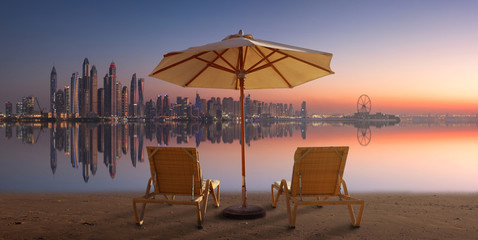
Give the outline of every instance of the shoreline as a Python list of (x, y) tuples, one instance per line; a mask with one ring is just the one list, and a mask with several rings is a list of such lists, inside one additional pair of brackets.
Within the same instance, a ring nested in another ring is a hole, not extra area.
[(351, 196), (365, 200), (365, 209), (360, 229), (352, 229), (346, 206), (327, 206), (320, 208), (313, 206), (299, 206), (296, 229), (289, 229), (284, 197), (279, 200), (277, 208), (272, 209), (270, 192), (248, 192), (248, 204), (263, 206), (267, 212), (264, 218), (249, 220), (233, 220), (224, 218), (221, 213), (227, 206), (240, 204), (241, 194), (237, 192), (221, 192), (221, 206), (216, 209), (209, 200), (202, 231), (196, 228), (196, 211), (194, 207), (175, 205), (148, 205), (145, 213), (144, 224), (140, 227), (136, 226), (132, 206), (132, 199), (141, 196), (143, 192), (116, 192), (96, 193), (98, 192), (72, 193), (36, 193), (0, 192), (0, 207), (2, 211), (0, 219), (0, 239), (159, 239), (278, 239), (282, 238), (303, 239), (331, 238), (338, 239), (475, 239), (478, 234), (478, 193), (436, 193), (394, 192), (356, 193)]

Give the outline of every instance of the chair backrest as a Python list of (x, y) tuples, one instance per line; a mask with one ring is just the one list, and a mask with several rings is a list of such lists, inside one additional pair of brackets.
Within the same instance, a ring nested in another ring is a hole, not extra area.
[(291, 187), (291, 192), (292, 196), (330, 195), (335, 196), (340, 196), (340, 185), (343, 175), (344, 169), (349, 147), (298, 147), (295, 153)]
[(199, 156), (196, 148), (163, 147), (147, 147), (148, 156), (150, 164), (151, 176), (152, 176), (156, 194), (164, 194), (193, 195), (197, 196), (202, 195), (202, 175), (198, 159)]

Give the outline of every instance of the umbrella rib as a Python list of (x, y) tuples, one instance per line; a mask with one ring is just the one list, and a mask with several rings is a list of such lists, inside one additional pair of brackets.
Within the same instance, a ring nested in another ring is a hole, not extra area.
[(235, 74), (236, 73), (235, 71), (219, 65), (214, 63), (215, 62), (208, 61), (208, 60), (197, 57), (196, 59), (197, 59), (204, 62), (208, 64), (207, 67), (212, 67), (228, 72)]
[(273, 61), (269, 61), (268, 63), (256, 68), (249, 71), (247, 72), (250, 73), (251, 73), (265, 68), (273, 66), (273, 64), (282, 60), (286, 58), (288, 58), (288, 56), (284, 56), (280, 58)]
[[(149, 75), (151, 76), (155, 75), (170, 68), (171, 68), (183, 63), (195, 58), (196, 58), (208, 52), (202, 52), (197, 54), (182, 60), (178, 62), (163, 68), (158, 70), (151, 74)], [(166, 56), (169, 54), (164, 55)]]
[(238, 69), (242, 71), (243, 69), (244, 71), (244, 67), (246, 66), (244, 66), (246, 58), (247, 58), (247, 55), (249, 47), (246, 47), (245, 50), (243, 57), (242, 64), (243, 62), (242, 67), (242, 69)]
[(222, 55), (228, 51), (230, 49), (226, 49), (223, 53), (219, 54), (217, 51), (213, 51), (214, 53), (218, 55), (218, 57), (222, 59), (227, 65), (231, 67), (231, 69), (238, 70), (236, 69), (235, 69), (233, 65), (226, 60)]
[(259, 64), (264, 61), (268, 58), (273, 54), (279, 50), (277, 49), (275, 49), (275, 50), (271, 52), (271, 53), (264, 57), (259, 61), (255, 64), (250, 67), (250, 68), (246, 70), (246, 72), (250, 72), (253, 69)]
[[(265, 55), (257, 46), (256, 49), (263, 58), (265, 58), (268, 63), (268, 64), (265, 65), (270, 65), (274, 71), (278, 74), (289, 87), (290, 88), (292, 88), (292, 86), (282, 74), (273, 64)], [(285, 58), (286, 57), (283, 57), (273, 62), (276, 62)], [(274, 49), (269, 48), (269, 49), (274, 50)], [(255, 71), (257, 70), (252, 70)], [(278, 52), (280, 52), (279, 50)], [(262, 70), (262, 67), (261, 68)]]
[[(304, 63), (314, 67), (322, 70), (332, 74), (334, 72), (330, 70), (325, 68), (309, 62), (302, 59), (298, 58), (286, 53), (279, 50), (278, 52), (284, 55), (296, 60)], [(269, 49), (271, 49), (270, 47)]]
[[(207, 65), (200, 71), (189, 81), (184, 85), (187, 86), (188, 86), (198, 77), (209, 67), (209, 64)], [(215, 59), (211, 62), (215, 62), (219, 57), (221, 57), (222, 54), (224, 54), (224, 52), (220, 55), (215, 51), (214, 51), (217, 55)], [(199, 57), (198, 59), (200, 59)]]

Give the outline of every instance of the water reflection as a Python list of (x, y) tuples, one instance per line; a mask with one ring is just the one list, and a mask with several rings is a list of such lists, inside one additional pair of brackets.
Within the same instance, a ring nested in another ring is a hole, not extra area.
[[(145, 140), (159, 146), (163, 146), (187, 144), (193, 144), (198, 147), (205, 142), (216, 144), (225, 144), (240, 143), (240, 125), (233, 122), (200, 123), (194, 122), (152, 123), (103, 124), (91, 123), (62, 123), (12, 125), (5, 125), (5, 140), (12, 139), (12, 129), (16, 128), (16, 138), (27, 144), (36, 144), (41, 136), (49, 133), (50, 149), (50, 165), (52, 174), (55, 175), (57, 168), (57, 154), (62, 154), (68, 157), (71, 163), (71, 168), (80, 170), (85, 184), (89, 181), (91, 176), (95, 176), (98, 169), (98, 155), (102, 156), (103, 163), (107, 170), (111, 179), (116, 178), (117, 165), (120, 158), (130, 158), (132, 167), (136, 168), (137, 164), (145, 161)], [(249, 147), (252, 142), (265, 139), (280, 138), (291, 138), (296, 134), (302, 139), (307, 139), (307, 125), (331, 125), (326, 123), (286, 122), (267, 122), (259, 123), (253, 122), (247, 124), (245, 129), (246, 133), (245, 138), (246, 143)], [(367, 146), (371, 140), (371, 126), (378, 127), (383, 127), (382, 125), (366, 124), (354, 124), (357, 131), (357, 140), (363, 146)], [(343, 124), (334, 123), (333, 125), (343, 126)]]

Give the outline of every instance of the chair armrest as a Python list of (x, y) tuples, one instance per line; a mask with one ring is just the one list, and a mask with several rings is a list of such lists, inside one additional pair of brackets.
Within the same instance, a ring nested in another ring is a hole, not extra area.
[(345, 180), (342, 179), (341, 182), (344, 193), (345, 196), (349, 196), (348, 190), (346, 184)]
[(147, 187), (145, 192), (145, 196), (148, 196), (150, 193), (151, 187), (153, 182), (153, 178), (151, 176), (149, 180), (148, 179)]

